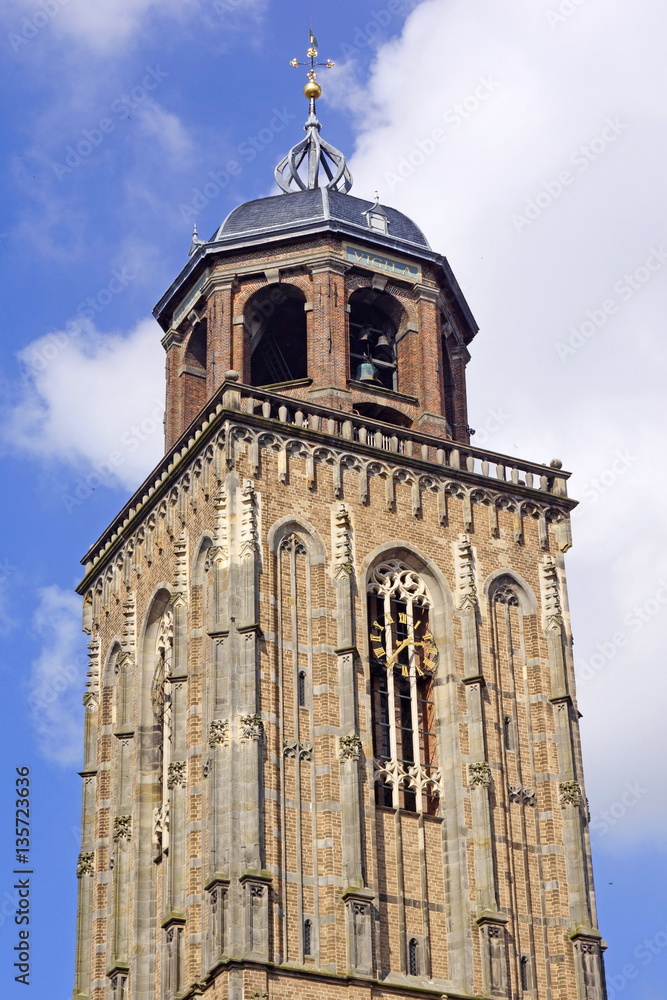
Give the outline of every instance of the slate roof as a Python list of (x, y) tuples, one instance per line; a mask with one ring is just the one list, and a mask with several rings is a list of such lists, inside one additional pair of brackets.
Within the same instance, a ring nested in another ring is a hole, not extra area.
[[(307, 190), (267, 197), (242, 204), (233, 210), (213, 236), (210, 242), (221, 242), (255, 235), (288, 232), (292, 228), (299, 229), (306, 225), (338, 222), (358, 228), (367, 237), (371, 231), (366, 213), (374, 207), (375, 203), (324, 188), (316, 188)], [(416, 247), (429, 250), (429, 245), (422, 231), (407, 216), (393, 208), (382, 206), (388, 219), (388, 237)]]

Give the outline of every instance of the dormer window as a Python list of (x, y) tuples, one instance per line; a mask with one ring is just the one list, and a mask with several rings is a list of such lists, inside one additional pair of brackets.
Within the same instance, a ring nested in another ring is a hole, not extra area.
[(373, 205), (362, 214), (366, 217), (368, 226), (372, 231), (386, 234), (388, 231), (389, 219), (387, 214), (383, 207), (379, 204), (379, 196), (377, 192), (375, 194), (375, 201)]

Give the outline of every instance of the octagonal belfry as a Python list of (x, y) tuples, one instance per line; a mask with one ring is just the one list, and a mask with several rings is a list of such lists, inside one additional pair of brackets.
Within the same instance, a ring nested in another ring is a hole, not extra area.
[(603, 943), (597, 928), (564, 568), (572, 506), (560, 461), (542, 465), (474, 448), (468, 423), (464, 367), (477, 326), (445, 258), (432, 251), (417, 225), (392, 207), (354, 197), (344, 156), (323, 140), (316, 112), (316, 41), (310, 36), (306, 136), (277, 167), (282, 193), (238, 206), (207, 242), (194, 235), (188, 263), (155, 308), (167, 356), (166, 455), (86, 555), (81, 593), (89, 645), (75, 996), (78, 1000), (260, 1000), (371, 1000), (478, 997), (604, 1000)]

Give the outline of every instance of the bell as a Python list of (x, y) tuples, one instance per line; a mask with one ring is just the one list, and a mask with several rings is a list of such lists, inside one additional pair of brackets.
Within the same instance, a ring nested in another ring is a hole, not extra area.
[(389, 362), (393, 361), (393, 349), (386, 334), (380, 334), (377, 340), (375, 349), (373, 352), (374, 356), (383, 361)]
[(376, 371), (375, 367), (372, 363), (367, 361), (360, 364), (357, 369), (356, 374), (356, 380), (361, 381), (365, 381), (376, 382)]

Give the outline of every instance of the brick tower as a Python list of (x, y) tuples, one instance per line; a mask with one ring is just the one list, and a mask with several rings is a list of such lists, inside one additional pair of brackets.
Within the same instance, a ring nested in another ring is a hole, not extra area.
[(89, 648), (75, 998), (95, 1000), (376, 1000), (479, 997), (604, 1000), (603, 943), (597, 928), (563, 562), (570, 540), (566, 471), (471, 447), (464, 371), (477, 327), (446, 259), (431, 250), (420, 229), (397, 210), (353, 197), (344, 157), (320, 137), (313, 49), (311, 44), (306, 135), (275, 170), (282, 193), (235, 208), (209, 241), (194, 238), (188, 262), (156, 308), (167, 359), (166, 456), (86, 555), (81, 593)]

